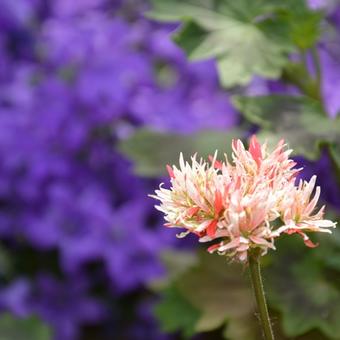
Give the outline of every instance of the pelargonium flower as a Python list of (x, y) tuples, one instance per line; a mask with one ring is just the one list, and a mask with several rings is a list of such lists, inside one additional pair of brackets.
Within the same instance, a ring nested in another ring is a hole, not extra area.
[(232, 163), (225, 154), (225, 161), (217, 161), (217, 151), (214, 157), (210, 157), (210, 161), (198, 160), (196, 155), (191, 158), (191, 163), (185, 162), (181, 153), (178, 167), (174, 166), (167, 166), (171, 181), (171, 189), (163, 188), (161, 184), (155, 195), (150, 195), (161, 202), (156, 208), (165, 214), (166, 226), (171, 227), (178, 227), (187, 229), (177, 237), (184, 237), (190, 232), (196, 234), (201, 242), (215, 241), (208, 249), (209, 252), (217, 252), (243, 262), (247, 261), (249, 253), (252, 249), (259, 249), (261, 255), (265, 255), (269, 248), (275, 249), (274, 240), (283, 233), (290, 234), (297, 233), (302, 236), (306, 245), (310, 247), (315, 247), (305, 232), (331, 232), (329, 228), (335, 227), (335, 222), (323, 219), (324, 206), (317, 212), (315, 210), (320, 193), (320, 187), (315, 188), (315, 196), (311, 197), (315, 187), (316, 175), (308, 182), (302, 181), (296, 186), (296, 176), (302, 170), (295, 168), (296, 164), (289, 156), (292, 150), (288, 149), (282, 139), (273, 151), (269, 152), (266, 142), (262, 146), (254, 135), (247, 150), (240, 140), (233, 140), (232, 145)]

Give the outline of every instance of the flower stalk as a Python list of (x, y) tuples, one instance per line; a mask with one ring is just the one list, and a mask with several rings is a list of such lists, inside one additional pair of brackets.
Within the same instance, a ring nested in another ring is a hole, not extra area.
[(260, 261), (260, 256), (258, 253), (254, 253), (249, 256), (249, 268), (254, 292), (260, 317), (262, 327), (265, 340), (274, 340), (274, 336), (271, 324), (267, 306), (263, 285), (261, 274)]
[(180, 239), (191, 233), (195, 234), (200, 242), (211, 242), (207, 250), (211, 253), (215, 252), (234, 261), (249, 264), (251, 276), (264, 334), (266, 340), (274, 340), (264, 293), (260, 269), (260, 258), (271, 249), (275, 250), (274, 241), (283, 234), (299, 234), (307, 247), (313, 248), (319, 245), (312, 242), (306, 233), (313, 232), (331, 233), (330, 228), (334, 228), (337, 224), (324, 218), (324, 207), (316, 208), (321, 188), (316, 185), (316, 175), (308, 181), (296, 179), (301, 170), (289, 156), (291, 151), (281, 139), (273, 151), (269, 151), (267, 143), (262, 144), (252, 135), (247, 150), (241, 140), (232, 140), (231, 163), (226, 154), (224, 160), (217, 160), (217, 152), (209, 158), (209, 162), (194, 155), (189, 163), (180, 154), (179, 167), (167, 165), (171, 185), (169, 189), (163, 188), (162, 183), (151, 197), (161, 202), (154, 207), (162, 212), (166, 221), (165, 226), (172, 228), (181, 228), (185, 230), (177, 235)]

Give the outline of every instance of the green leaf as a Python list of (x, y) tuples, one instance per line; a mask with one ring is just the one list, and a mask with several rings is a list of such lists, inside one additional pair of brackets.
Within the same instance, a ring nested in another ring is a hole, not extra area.
[[(199, 263), (181, 276), (175, 283), (179, 290), (186, 299), (201, 312), (201, 314), (195, 328), (197, 332), (210, 331), (220, 327), (227, 323), (226, 334), (230, 339), (240, 339), (239, 334), (252, 334), (252, 339), (257, 334), (253, 332), (253, 318), (254, 302), (249, 283), (242, 274), (242, 269), (240, 265), (228, 263), (224, 257), (208, 254), (204, 252), (200, 254)], [(242, 329), (238, 328), (242, 325)]]
[(166, 288), (168, 285), (189, 268), (193, 266), (197, 262), (197, 258), (192, 251), (185, 251), (176, 249), (178, 250), (168, 250), (161, 253), (161, 260), (166, 269), (167, 275), (163, 276), (161, 279), (157, 279), (149, 283), (150, 288), (156, 291), (159, 291)]
[(3, 314), (0, 319), (0, 340), (47, 340), (52, 339), (52, 335), (50, 330), (42, 321), (35, 317), (31, 317), (26, 319), (17, 319), (8, 314)]
[(321, 29), (321, 23), (324, 13), (320, 11), (312, 10), (310, 8), (305, 0), (286, 0), (281, 2), (281, 7), (277, 9), (276, 15), (269, 20), (263, 22), (264, 25), (274, 25), (276, 29), (280, 30), (281, 36), (290, 41), (299, 49), (305, 50), (314, 46), (320, 37)]
[[(224, 336), (230, 340), (237, 340), (241, 339), (254, 340), (258, 338), (260, 328), (256, 318), (253, 314), (254, 310), (254, 301), (249, 282), (244, 275), (244, 270), (241, 265), (228, 263), (225, 257), (209, 254), (205, 252), (198, 252), (198, 257), (189, 267), (172, 277), (166, 288), (162, 287), (164, 298), (162, 303), (155, 309), (164, 330), (171, 331), (179, 330), (189, 336), (195, 333), (213, 331), (224, 327)], [(175, 256), (175, 262), (181, 262), (180, 257)], [(168, 257), (172, 254), (168, 253)]]
[(317, 257), (312, 254), (318, 250), (313, 250), (301, 248), (301, 240), (291, 236), (287, 236), (277, 242), (277, 251), (273, 254), (272, 263), (266, 271), (265, 276), (265, 280), (268, 298), (271, 306), (279, 310), (282, 315), (282, 327), (285, 333), (289, 337), (294, 337), (313, 330), (319, 330), (326, 336), (331, 339), (339, 339), (340, 329), (340, 290), (334, 285), (334, 281), (324, 267), (323, 262)]
[(166, 332), (172, 332), (181, 331), (185, 337), (189, 337), (195, 334), (195, 325), (199, 317), (200, 313), (175, 287), (171, 286), (163, 291), (163, 299), (155, 308), (155, 314), (159, 321), (161, 326), (162, 330)]
[(146, 129), (140, 129), (130, 138), (121, 142), (119, 148), (123, 154), (135, 162), (135, 172), (140, 175), (145, 176), (155, 176), (164, 175), (166, 164), (177, 164), (181, 151), (187, 159), (197, 152), (202, 157), (206, 157), (218, 150), (223, 154), (224, 152), (229, 153), (231, 149), (231, 138), (240, 138), (240, 132), (236, 130), (227, 132), (207, 131), (198, 133), (191, 135), (184, 135), (154, 132)]
[(243, 339), (249, 340), (262, 339), (259, 333), (260, 325), (253, 312), (251, 315), (250, 313), (240, 318), (234, 318), (230, 319), (224, 332), (224, 335), (226, 339), (234, 340)]
[(288, 61), (287, 53), (292, 51), (292, 44), (281, 34), (281, 30), (274, 20), (269, 26), (262, 24), (266, 21), (265, 17), (272, 15), (276, 9), (280, 7), (279, 2), (270, 2), (263, 0), (241, 0), (199, 1), (187, 0), (183, 1), (165, 0), (153, 0), (153, 10), (148, 14), (152, 18), (163, 21), (183, 21), (185, 25), (176, 33), (175, 40), (187, 53), (190, 59), (197, 60), (212, 58), (216, 58), (221, 82), (224, 86), (229, 87), (247, 84), (255, 74), (274, 79), (280, 77), (282, 68)]
[(301, 154), (310, 159), (317, 159), (319, 156), (320, 147), (325, 144), (334, 143), (340, 140), (340, 118), (332, 119), (327, 118), (326, 115), (319, 102), (306, 97), (280, 96), (264, 96), (248, 97), (234, 96), (233, 101), (234, 105), (240, 110), (249, 121), (258, 125), (264, 129), (258, 134), (261, 140), (267, 139), (270, 144), (276, 144), (279, 139), (284, 138), (294, 150), (296, 154)]
[(306, 96), (317, 100), (322, 101), (318, 79), (316, 79), (310, 75), (309, 71), (306, 66), (303, 62), (289, 62), (285, 67), (283, 71), (282, 77), (283, 81), (288, 83), (293, 84)]

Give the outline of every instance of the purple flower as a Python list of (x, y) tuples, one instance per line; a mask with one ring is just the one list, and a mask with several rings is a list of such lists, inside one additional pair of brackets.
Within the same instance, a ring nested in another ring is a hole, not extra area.
[[(146, 206), (139, 201), (135, 201), (127, 204), (118, 209), (113, 217), (112, 224), (112, 228), (108, 230), (108, 233), (103, 241), (104, 260), (107, 264), (107, 268), (108, 274), (117, 289), (122, 292), (137, 288), (145, 282), (153, 279), (163, 273), (163, 269), (161, 264), (153, 260), (157, 256), (164, 246), (164, 242), (158, 232), (146, 229), (147, 216), (151, 213), (150, 207)], [(129, 272), (126, 268), (130, 268)]]
[(8, 286), (0, 291), (0, 309), (9, 311), (19, 317), (27, 317), (31, 312), (31, 306), (29, 301), (31, 292), (31, 286), (29, 282), (23, 278), (19, 278), (14, 281)]
[(331, 117), (335, 117), (339, 113), (340, 109), (340, 99), (337, 90), (340, 85), (340, 50), (336, 46), (335, 50), (332, 45), (329, 45), (328, 48), (321, 50), (322, 75), (323, 79), (322, 86), (322, 90), (326, 106), (328, 112)]
[(53, 326), (55, 332), (54, 337), (57, 340), (61, 340), (76, 339), (79, 334), (79, 326), (84, 323), (95, 323), (102, 319), (105, 315), (105, 310), (95, 299), (88, 296), (87, 284), (78, 277), (72, 279), (64, 282), (58, 280), (52, 276), (41, 274), (37, 279), (34, 291), (32, 295), (32, 311), (43, 317), (43, 319)]
[[(204, 129), (228, 129), (238, 122), (238, 115), (231, 106), (228, 96), (219, 86), (214, 62), (189, 63), (183, 53), (170, 39), (169, 32), (173, 27), (159, 26), (140, 15), (147, 5), (142, 1), (111, 2), (106, 0), (58, 1), (22, 0), (12, 2), (5, 0), (0, 18), (0, 160), (0, 235), (10, 251), (27, 247), (38, 257), (56, 256), (56, 265), (45, 268), (40, 262), (33, 272), (26, 273), (26, 277), (16, 276), (0, 289), (0, 308), (21, 316), (35, 313), (52, 325), (56, 339), (76, 339), (84, 325), (95, 322), (102, 325), (107, 322), (105, 310), (111, 300), (124, 299), (131, 293), (142, 293), (149, 281), (164, 273), (160, 258), (161, 252), (175, 243), (170, 234), (159, 227), (162, 223), (145, 197), (153, 186), (152, 181), (140, 178), (133, 174), (133, 165), (116, 151), (118, 140), (142, 126), (160, 130), (188, 133)], [(135, 315), (139, 322), (137, 335), (157, 338), (154, 323)], [(102, 288), (103, 296), (95, 296), (92, 290), (93, 281)], [(97, 275), (93, 277), (89, 272), (90, 266), (95, 266)], [(25, 261), (19, 251), (18, 264)]]

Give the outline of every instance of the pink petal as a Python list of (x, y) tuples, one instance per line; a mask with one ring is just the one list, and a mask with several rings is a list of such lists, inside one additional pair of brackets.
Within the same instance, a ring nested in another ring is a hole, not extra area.
[(175, 176), (172, 168), (170, 165), (166, 165), (166, 168), (171, 179), (172, 177), (174, 180)]
[(250, 140), (249, 151), (258, 166), (260, 166), (262, 159), (262, 155), (261, 146), (257, 139), (255, 135), (253, 135)]
[(215, 215), (217, 215), (218, 216), (221, 211), (223, 207), (222, 200), (222, 196), (220, 191), (218, 189), (215, 193), (215, 203), (214, 201)]
[(213, 245), (209, 247), (208, 247), (207, 251), (210, 253), (212, 253), (220, 247), (220, 244), (215, 244)]
[(187, 211), (187, 217), (192, 218), (200, 209), (200, 207), (191, 207), (193, 208), (189, 208)]
[(221, 246), (220, 250), (223, 251), (239, 246), (240, 242), (240, 238), (238, 237), (234, 239), (228, 243), (222, 246)]
[(214, 163), (212, 164), (214, 168), (221, 170), (222, 168), (222, 162), (221, 162), (217, 160), (214, 161), (214, 160), (213, 156), (209, 155), (209, 160)]
[(215, 237), (217, 226), (218, 221), (216, 220), (212, 220), (214, 221), (211, 221), (209, 225), (207, 227), (206, 232), (207, 230), (207, 235), (213, 238), (214, 237)]

